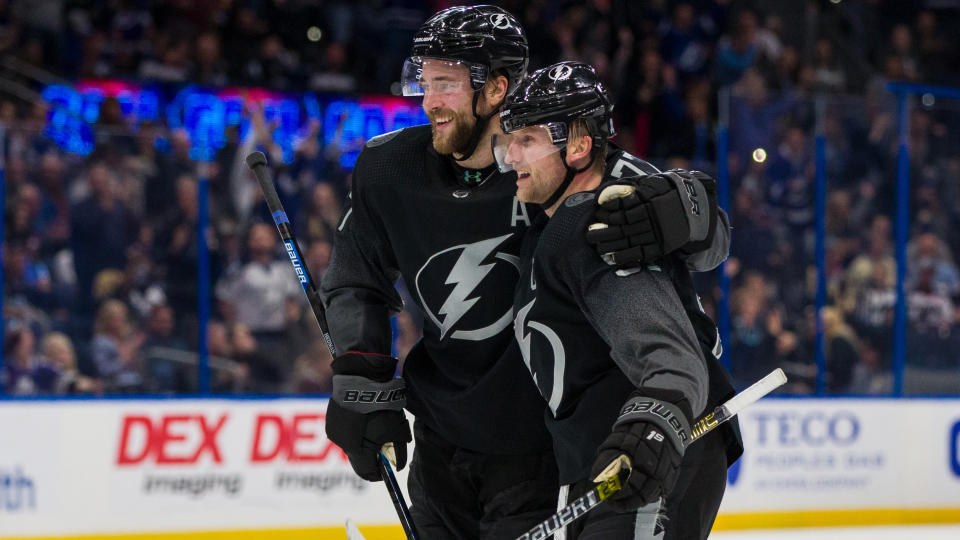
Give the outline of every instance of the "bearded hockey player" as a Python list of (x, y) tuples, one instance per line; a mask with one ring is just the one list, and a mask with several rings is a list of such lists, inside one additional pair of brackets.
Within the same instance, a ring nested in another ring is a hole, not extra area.
[[(675, 171), (660, 173), (650, 164), (623, 153), (607, 156), (607, 140), (614, 134), (610, 102), (592, 67), (578, 62), (564, 62), (532, 73), (508, 99), (500, 118), (504, 133), (492, 139), (500, 170), (517, 172), (517, 196), (524, 203), (539, 203), (545, 212), (535, 220), (524, 242), (522, 274), (515, 297), (515, 332), (529, 370), (548, 405), (546, 419), (558, 460), (560, 479), (570, 500), (581, 495), (625, 455), (632, 470), (625, 488), (603, 505), (570, 526), (568, 539), (612, 539), (663, 538), (649, 516), (665, 498), (665, 538), (679, 540), (707, 538), (724, 492), (727, 468), (743, 451), (734, 421), (685, 449), (684, 442), (696, 417), (735, 394), (728, 376), (718, 362), (719, 346), (715, 325), (702, 313), (684, 261), (677, 255), (662, 257), (653, 265), (621, 270), (600, 260), (582, 232), (593, 220), (593, 207), (604, 180), (627, 181), (620, 173), (632, 169), (631, 187), (642, 193), (662, 192), (679, 185), (691, 197), (675, 210), (687, 219), (689, 229), (703, 231), (713, 227), (703, 191), (710, 178), (695, 172)], [(631, 215), (615, 212), (619, 228), (632, 228)]]
[[(519, 278), (519, 248), (525, 232), (540, 210), (515, 198), (515, 174), (498, 172), (489, 139), (502, 131), (495, 117), (506, 98), (524, 77), (528, 61), (527, 40), (515, 17), (495, 6), (447, 8), (428, 20), (415, 36), (411, 56), (404, 65), (402, 81), (405, 95), (421, 95), (430, 124), (371, 138), (357, 159), (352, 180), (351, 200), (338, 226), (332, 263), (321, 284), (331, 333), (341, 354), (333, 361), (334, 387), (326, 418), (326, 435), (346, 452), (356, 473), (367, 480), (378, 481), (377, 454), (384, 445), (393, 445), (398, 467), (403, 468), (411, 433), (402, 407), (416, 415), (413, 433), (416, 443), (409, 479), (411, 512), (419, 534), (426, 539), (513, 538), (554, 511), (559, 487), (555, 458), (543, 418), (545, 404), (526, 371), (511, 330), (513, 290)], [(394, 284), (401, 276), (425, 318), (424, 336), (406, 357), (401, 380), (394, 378), (398, 360), (391, 357), (390, 315), (403, 308)], [(405, 385), (406, 401), (360, 405), (344, 398), (355, 391), (393, 391)], [(653, 234), (645, 239), (654, 251), (671, 249)], [(727, 253), (727, 244), (719, 234), (710, 251)], [(675, 188), (669, 196), (679, 200), (683, 194)], [(648, 229), (662, 229), (648, 220)]]

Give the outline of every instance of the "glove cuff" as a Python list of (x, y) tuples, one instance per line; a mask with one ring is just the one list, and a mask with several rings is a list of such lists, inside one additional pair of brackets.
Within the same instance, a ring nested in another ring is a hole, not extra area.
[(687, 418), (687, 414), (679, 405), (666, 401), (634, 393), (621, 409), (618, 417), (614, 424), (614, 429), (621, 425), (639, 422), (647, 422), (657, 425), (662, 429), (677, 451), (682, 455), (686, 445), (691, 439), (690, 422)]
[(379, 382), (362, 376), (337, 374), (333, 376), (333, 390), (331, 398), (345, 409), (354, 412), (365, 414), (386, 410), (403, 411), (406, 405), (405, 385), (403, 379), (397, 378), (384, 382)]
[(349, 351), (336, 357), (331, 365), (334, 374), (341, 375), (353, 375), (365, 377), (381, 383), (393, 380), (398, 360), (392, 356), (374, 353)]
[(676, 169), (662, 173), (662, 176), (672, 182), (678, 196), (681, 209), (689, 227), (689, 242), (701, 242), (708, 238), (710, 230), (711, 221), (710, 210), (707, 198), (707, 190), (700, 178), (689, 172)]

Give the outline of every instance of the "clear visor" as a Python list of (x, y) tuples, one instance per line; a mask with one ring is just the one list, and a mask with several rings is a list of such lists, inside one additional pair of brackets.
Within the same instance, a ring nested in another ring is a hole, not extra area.
[(497, 134), (492, 136), (492, 149), (500, 171), (504, 173), (514, 170), (519, 170), (546, 157), (559, 152), (566, 146), (565, 138), (555, 143), (557, 137), (552, 133), (556, 130), (554, 126), (543, 125), (527, 127), (507, 134)]
[(404, 63), (401, 78), (402, 92), (403, 96), (421, 96), (431, 94), (454, 94), (473, 90), (470, 82), (471, 72), (471, 64), (457, 61), (424, 57), (410, 57)]

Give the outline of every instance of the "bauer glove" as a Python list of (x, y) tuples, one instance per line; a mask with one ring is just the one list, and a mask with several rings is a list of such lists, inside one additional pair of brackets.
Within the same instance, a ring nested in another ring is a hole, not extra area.
[(706, 250), (711, 244), (717, 216), (716, 182), (713, 178), (703, 172), (675, 169), (670, 171), (644, 176), (621, 178), (603, 187), (597, 200), (595, 215), (597, 222), (589, 226), (587, 239), (608, 264), (627, 267), (649, 264), (664, 256), (674, 253), (689, 255)]
[(403, 379), (393, 377), (397, 362), (395, 358), (383, 355), (353, 352), (348, 352), (337, 357), (333, 363), (333, 393), (326, 412), (326, 432), (328, 439), (336, 444), (346, 453), (353, 468), (358, 475), (368, 481), (377, 481), (381, 479), (378, 466), (379, 454), (382, 450), (398, 470), (405, 466), (407, 459), (407, 443), (412, 440), (409, 424), (403, 412), (406, 403)]
[[(621, 491), (610, 498), (609, 503), (612, 509), (623, 512), (630, 511), (652, 503), (670, 492), (677, 480), (686, 442), (690, 439), (689, 406), (679, 393), (665, 390), (649, 389), (635, 392), (625, 404), (608, 437), (599, 447), (597, 457), (590, 474), (594, 482), (602, 482), (614, 475), (623, 467), (631, 469), (629, 477)], [(657, 394), (660, 399), (643, 395)]]

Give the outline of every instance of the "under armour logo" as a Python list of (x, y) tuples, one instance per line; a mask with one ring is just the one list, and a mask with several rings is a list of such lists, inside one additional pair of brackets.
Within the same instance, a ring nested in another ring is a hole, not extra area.
[(559, 65), (550, 70), (548, 74), (551, 80), (557, 81), (558, 80), (562, 80), (568, 78), (572, 73), (572, 68), (568, 65)]
[(481, 171), (476, 171), (464, 170), (464, 181), (468, 184), (475, 184), (480, 183), (481, 179)]
[(510, 27), (510, 22), (508, 18), (505, 14), (495, 14), (490, 16), (490, 20), (494, 28), (499, 29), (504, 29)]

